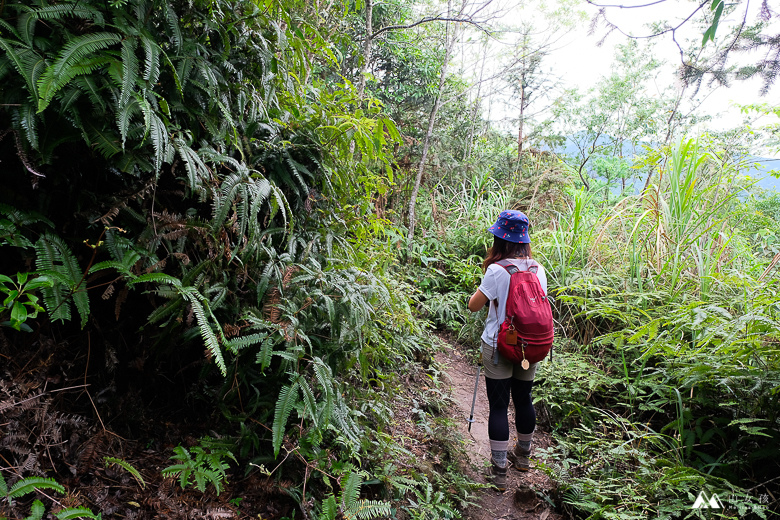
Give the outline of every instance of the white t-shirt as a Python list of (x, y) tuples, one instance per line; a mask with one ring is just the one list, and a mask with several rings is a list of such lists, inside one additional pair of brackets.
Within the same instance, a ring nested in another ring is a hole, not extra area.
[[(505, 319), (506, 303), (511, 275), (500, 265), (495, 263), (488, 266), (481, 284), (478, 289), (490, 300), (488, 304), (488, 312), (482, 337), (482, 341), (493, 346), (500, 325)], [(509, 261), (523, 271), (527, 270), (534, 265), (538, 266), (537, 276), (543, 291), (547, 295), (547, 280), (544, 268), (537, 261), (530, 259), (509, 259)], [(498, 310), (491, 302), (498, 298)]]

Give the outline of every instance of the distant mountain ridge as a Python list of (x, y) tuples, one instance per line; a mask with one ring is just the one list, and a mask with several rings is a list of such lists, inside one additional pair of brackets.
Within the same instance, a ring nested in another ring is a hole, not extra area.
[[(743, 173), (753, 178), (757, 178), (756, 186), (766, 190), (780, 192), (780, 179), (771, 175), (774, 171), (775, 175), (780, 175), (780, 158), (771, 158), (755, 156), (747, 156), (746, 163), (751, 166), (746, 170), (742, 170)], [(568, 137), (564, 146), (558, 148), (555, 153), (574, 157), (578, 157), (579, 151), (574, 143), (575, 136)], [(623, 157), (630, 161), (636, 155), (640, 154), (642, 150), (641, 147), (632, 146), (628, 143), (624, 143), (622, 149)], [(606, 137), (601, 137), (597, 142), (598, 145), (606, 145), (611, 141)], [(592, 176), (593, 174), (592, 169), (585, 167)], [(635, 190), (639, 189), (635, 184)]]

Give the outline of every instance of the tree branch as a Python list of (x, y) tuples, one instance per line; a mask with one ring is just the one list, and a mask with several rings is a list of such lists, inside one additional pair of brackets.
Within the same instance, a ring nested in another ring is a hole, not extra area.
[(372, 40), (381, 34), (393, 30), (413, 28), (414, 27), (426, 23), (437, 21), (469, 23), (489, 35), (492, 34), (488, 30), (482, 27), (479, 23), (474, 21), (469, 18), (453, 18), (437, 16), (435, 17), (425, 17), (411, 24), (387, 26), (379, 29), (369, 36), (369, 39)]
[(625, 9), (642, 8), (651, 6), (663, 3), (668, 0), (659, 0), (649, 3), (640, 5), (636, 5), (632, 6), (631, 5), (613, 4), (603, 4), (597, 3), (591, 0), (584, 0), (589, 4), (597, 7), (604, 8), (616, 8)]

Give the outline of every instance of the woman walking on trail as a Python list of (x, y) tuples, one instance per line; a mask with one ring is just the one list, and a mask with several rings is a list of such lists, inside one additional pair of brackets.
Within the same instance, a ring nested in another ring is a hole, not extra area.
[[(530, 396), (537, 363), (513, 363), (500, 354), (496, 346), (496, 339), (500, 325), (505, 319), (507, 298), (511, 275), (498, 262), (506, 260), (522, 271), (535, 270), (543, 292), (547, 295), (547, 281), (544, 268), (531, 258), (530, 239), (528, 235), (529, 219), (521, 211), (506, 210), (501, 212), (495, 224), (488, 229), (494, 235), (494, 242), (483, 264), (485, 274), (481, 284), (469, 300), (468, 307), (470, 311), (477, 312), (490, 302), (490, 306), (481, 338), (481, 348), (489, 407), (488, 434), (490, 442), (492, 483), (502, 492), (506, 489), (508, 458), (519, 471), (528, 471), (532, 440), (537, 417)], [(515, 424), (518, 441), (513, 450), (508, 453), (509, 433), (508, 408), (511, 396), (515, 406)]]

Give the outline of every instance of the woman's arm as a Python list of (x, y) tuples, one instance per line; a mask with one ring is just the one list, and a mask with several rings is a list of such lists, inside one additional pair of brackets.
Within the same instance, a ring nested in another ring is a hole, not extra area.
[(489, 301), (487, 297), (478, 289), (474, 294), (473, 294), (468, 303), (468, 309), (472, 312), (477, 312), (483, 308)]

